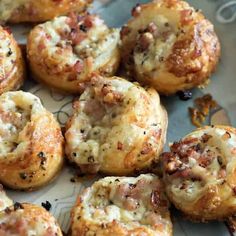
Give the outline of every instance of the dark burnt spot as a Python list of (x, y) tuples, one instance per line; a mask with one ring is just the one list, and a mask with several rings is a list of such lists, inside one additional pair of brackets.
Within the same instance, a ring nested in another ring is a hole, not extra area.
[(20, 178), (24, 180), (27, 179), (27, 174), (24, 172), (20, 173), (19, 174)]
[(47, 211), (51, 211), (50, 210), (52, 206), (50, 202), (48, 201), (44, 202), (41, 203), (42, 207), (44, 207)]
[(21, 203), (17, 202), (14, 204), (14, 211), (16, 211), (20, 209), (24, 209), (23, 205)]

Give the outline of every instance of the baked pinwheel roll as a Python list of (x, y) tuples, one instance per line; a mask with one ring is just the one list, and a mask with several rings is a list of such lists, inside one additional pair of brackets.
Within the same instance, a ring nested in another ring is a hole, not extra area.
[(111, 235), (116, 236), (138, 235), (155, 236), (168, 236), (172, 235), (172, 225), (168, 208), (169, 208), (169, 204), (164, 192), (164, 188), (162, 182), (155, 175), (145, 174), (136, 178), (132, 177), (122, 177), (118, 178), (114, 177), (108, 177), (101, 179), (93, 184), (90, 188), (85, 189), (83, 193), (79, 196), (75, 206), (72, 211), (71, 218), (71, 236), (84, 236), (88, 235), (107, 236)]
[(74, 102), (74, 113), (67, 123), (65, 136), (66, 138), (66, 153), (69, 159), (78, 165), (83, 173), (95, 173), (99, 171), (107, 174), (116, 175), (128, 175), (141, 170), (150, 166), (153, 160), (158, 160), (160, 152), (161, 152), (166, 138), (167, 120), (167, 113), (160, 103), (159, 95), (154, 89), (150, 88), (145, 89), (138, 85), (117, 77), (106, 78), (99, 76), (93, 78), (91, 84), (80, 97), (79, 100)]
[(0, 235), (13, 236), (29, 236), (33, 235), (42, 236), (63, 236), (60, 228), (54, 217), (47, 211), (43, 208), (32, 204), (26, 203), (21, 204), (19, 203), (15, 203), (14, 206), (7, 208), (3, 211), (0, 212)]
[(10, 206), (13, 205), (13, 201), (9, 198), (8, 197), (5, 192), (2, 185), (0, 183), (0, 211), (1, 211)]
[(71, 11), (81, 12), (86, 9), (93, 0), (0, 0), (0, 21), (3, 22), (19, 23), (22, 22), (41, 22), (52, 19), (57, 16), (64, 15)]
[(38, 98), (32, 94), (20, 91), (15, 92), (7, 92), (0, 96), (0, 178), (0, 182), (5, 185), (14, 189), (31, 190), (48, 183), (58, 172), (61, 168), (63, 163), (63, 138), (60, 127), (58, 123), (50, 112), (45, 109)]
[(84, 88), (84, 84), (89, 81), (92, 74), (96, 73), (109, 75), (113, 75), (119, 65), (120, 55), (118, 47), (119, 37), (119, 29), (109, 29), (97, 15), (91, 15), (85, 12), (83, 15), (79, 15), (72, 14), (68, 17), (64, 16), (56, 18), (52, 21), (36, 26), (31, 32), (28, 39), (27, 50), (28, 57), (33, 75), (38, 80), (43, 82), (49, 86), (66, 92), (75, 93), (81, 92)]
[(210, 75), (214, 71), (218, 61), (220, 53), (220, 44), (216, 34), (215, 34), (213, 25), (204, 17), (202, 13), (189, 6), (189, 4), (183, 1), (177, 0), (165, 1), (167, 0), (156, 0), (143, 5), (137, 5), (132, 12), (133, 18), (123, 28), (121, 32), (122, 42), (122, 60), (130, 73), (136, 79), (144, 84), (151, 85), (159, 92), (167, 95), (176, 93), (177, 91), (189, 89), (198, 86), (202, 86), (206, 84)]
[(21, 51), (11, 32), (6, 28), (4, 28), (0, 26), (0, 94), (10, 90), (17, 90), (23, 83), (23, 82), (25, 75), (25, 70), (24, 63)]
[(191, 219), (199, 221), (204, 221), (220, 219), (224, 219), (236, 213), (236, 129), (231, 127), (221, 126), (215, 126), (213, 127), (206, 127), (198, 129), (185, 137), (171, 146), (171, 152), (164, 153), (162, 157), (164, 162), (163, 167), (165, 185), (168, 196), (171, 201), (175, 206), (186, 214)]

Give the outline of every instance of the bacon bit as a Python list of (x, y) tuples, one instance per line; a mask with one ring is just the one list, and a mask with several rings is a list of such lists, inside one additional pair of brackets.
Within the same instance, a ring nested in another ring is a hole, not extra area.
[(142, 9), (140, 4), (138, 4), (132, 9), (131, 14), (133, 17), (136, 17), (140, 14)]
[(123, 37), (127, 35), (131, 32), (131, 29), (127, 26), (123, 26), (120, 32), (121, 39), (125, 38)]
[(189, 111), (192, 123), (194, 125), (197, 127), (201, 127), (206, 119), (206, 118), (210, 113), (210, 111), (218, 106), (217, 102), (214, 100), (210, 94), (207, 94), (202, 97), (197, 98), (194, 102), (196, 107), (196, 108), (189, 107)]
[[(55, 233), (54, 229), (50, 226), (48, 229), (47, 227), (46, 234), (43, 235), (45, 236), (53, 236), (58, 234), (56, 233)], [(56, 0), (54, 0), (54, 1), (55, 1)], [(62, 0), (59, 0), (60, 1)], [(57, 1), (58, 1), (58, 0), (57, 0)]]
[(139, 39), (139, 43), (138, 41), (141, 51), (141, 52), (147, 50), (152, 42), (154, 41), (153, 35), (151, 33), (147, 32), (143, 34), (142, 34)]
[(227, 174), (225, 169), (220, 169), (219, 174), (219, 178), (225, 178)]
[(75, 45), (79, 44), (88, 37), (87, 36), (84, 32), (79, 32), (76, 30), (72, 30), (70, 34), (70, 40), (71, 40), (73, 45)]
[(19, 219), (15, 222), (15, 223), (14, 227), (16, 231), (17, 234), (22, 235), (27, 235), (28, 222), (23, 218)]
[(189, 168), (187, 168), (183, 170), (180, 170), (174, 173), (172, 176), (176, 178), (180, 177), (181, 178), (187, 178), (191, 176), (191, 169)]
[(222, 134), (222, 138), (225, 142), (226, 141), (231, 138), (231, 134), (227, 131), (226, 132), (223, 136)]
[(8, 34), (12, 34), (12, 32), (10, 28), (10, 27), (5, 26), (4, 29)]
[(92, 28), (93, 26), (93, 22), (94, 18), (90, 15), (86, 15), (88, 16), (84, 19), (84, 24), (86, 28)]
[(217, 103), (215, 100), (213, 100), (212, 96), (209, 94), (207, 94), (202, 97), (195, 99), (195, 104), (199, 109), (203, 115), (207, 116), (209, 114), (210, 110), (216, 108), (218, 104)]
[(46, 47), (45, 43), (42, 41), (40, 41), (38, 45), (38, 50), (41, 51), (45, 49)]
[(233, 191), (236, 196), (236, 186), (232, 188)]
[(75, 64), (74, 66), (74, 70), (78, 73), (81, 73), (83, 71), (84, 67), (84, 66), (83, 62), (78, 60)]
[(152, 145), (149, 143), (144, 143), (143, 147), (140, 153), (143, 155), (149, 154), (152, 150)]
[(201, 139), (203, 143), (207, 143), (208, 142), (211, 137), (212, 139), (212, 135), (210, 135), (206, 133), (204, 133), (201, 138)]
[(149, 32), (153, 34), (155, 37), (156, 35), (158, 30), (157, 25), (153, 22), (152, 22), (148, 25), (147, 30), (147, 32)]
[(161, 201), (160, 192), (156, 190), (154, 191), (152, 191), (151, 196), (151, 204), (155, 207), (159, 207), (161, 205)]
[(112, 87), (108, 84), (104, 84), (102, 88), (101, 89), (101, 94), (103, 97), (103, 101), (109, 104), (116, 104), (122, 101), (123, 99), (123, 98), (122, 94), (116, 91), (113, 91)]
[(203, 155), (198, 158), (198, 163), (201, 167), (205, 168), (210, 165), (213, 159), (213, 156), (207, 156)]
[(68, 81), (73, 81), (77, 80), (77, 74), (73, 73), (68, 76)]
[(70, 12), (68, 16), (67, 22), (66, 22), (70, 27), (71, 28), (76, 28), (76, 27), (78, 23), (78, 17), (77, 13), (73, 12)]
[(165, 171), (170, 175), (171, 175), (177, 171), (179, 166), (177, 164), (175, 161), (172, 161), (168, 163), (165, 167)]
[(45, 35), (45, 37), (47, 40), (51, 40), (52, 39), (51, 34), (50, 36), (47, 32)]
[(157, 140), (155, 141), (159, 141), (162, 133), (162, 131), (160, 128), (159, 130), (153, 131), (152, 136)]
[(192, 21), (192, 17), (191, 16), (193, 12), (191, 9), (185, 9), (187, 10), (182, 10), (180, 13), (180, 22), (182, 26), (187, 24)]
[(118, 141), (117, 146), (118, 151), (119, 150), (123, 150), (123, 144), (122, 143)]
[(189, 108), (189, 112), (191, 119), (192, 124), (197, 127), (201, 127), (204, 122), (206, 119), (204, 115), (196, 109), (191, 107)]
[(146, 32), (152, 33), (151, 34), (155, 37), (157, 37), (158, 33), (158, 29), (155, 23), (151, 22), (148, 26), (146, 30)]

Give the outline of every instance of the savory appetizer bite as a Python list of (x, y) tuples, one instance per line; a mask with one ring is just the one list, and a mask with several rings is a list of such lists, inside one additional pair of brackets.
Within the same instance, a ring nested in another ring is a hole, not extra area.
[(75, 93), (83, 91), (85, 83), (89, 81), (93, 73), (113, 75), (119, 66), (120, 58), (120, 53), (118, 48), (119, 36), (119, 29), (109, 29), (97, 15), (92, 15), (85, 13), (82, 15), (71, 14), (68, 17), (64, 16), (56, 18), (52, 21), (36, 26), (31, 32), (28, 39), (27, 49), (27, 53), (33, 75), (37, 79), (52, 87), (66, 92)]
[(153, 160), (157, 160), (165, 142), (167, 125), (168, 121), (167, 114), (165, 110), (160, 103), (159, 95), (154, 89), (150, 88), (145, 89), (138, 85), (130, 82), (118, 77), (106, 78), (99, 76), (93, 78), (90, 85), (81, 96), (78, 101), (75, 101), (73, 105), (74, 109), (74, 113), (67, 123), (65, 136), (66, 138), (66, 153), (69, 159), (78, 165), (83, 173), (95, 173), (99, 171), (107, 174), (116, 175), (129, 175), (139, 171), (150, 166)]
[(132, 177), (122, 177), (118, 178), (114, 177), (108, 177), (101, 179), (93, 184), (90, 188), (85, 189), (83, 193), (79, 196), (75, 206), (72, 211), (71, 218), (71, 236), (83, 236), (87, 235), (108, 236), (112, 235), (115, 236), (140, 235), (151, 236), (168, 236), (172, 235), (172, 224), (169, 211), (169, 204), (164, 192), (164, 188), (162, 182), (155, 175), (145, 174), (136, 178)]
[(7, 92), (0, 96), (0, 178), (0, 182), (5, 185), (13, 189), (30, 190), (37, 188), (47, 183), (58, 173), (62, 166), (64, 158), (63, 155), (63, 146), (64, 142), (60, 127), (58, 123), (50, 112), (45, 109), (38, 98), (32, 94), (20, 91), (15, 92)]
[(9, 22), (13, 23), (28, 22), (41, 22), (52, 19), (57, 16), (64, 15), (72, 11), (81, 12), (87, 8), (92, 1), (93, 0), (0, 0), (0, 22)]
[(182, 90), (190, 89), (197, 86), (202, 86), (206, 84), (209, 77), (216, 67), (220, 53), (220, 43), (214, 31), (213, 25), (204, 17), (202, 13), (189, 6), (186, 2), (178, 0), (158, 0), (145, 4), (136, 6), (132, 11), (133, 18), (124, 26), (121, 32), (122, 44), (122, 60), (130, 73), (136, 79), (144, 84), (151, 85), (159, 92), (163, 94), (170, 95)]
[(224, 126), (203, 127), (191, 133), (179, 141), (174, 143), (170, 148), (172, 152), (164, 153), (162, 157), (163, 163), (164, 180), (168, 197), (175, 206), (187, 215), (190, 219), (199, 221), (218, 220), (224, 219), (236, 213), (236, 129), (231, 127)]
[(11, 236), (29, 236), (33, 235), (38, 236), (63, 236), (60, 228), (54, 217), (47, 211), (43, 208), (32, 204), (26, 203), (21, 204), (16, 202), (12, 207), (7, 208), (3, 211), (0, 212), (0, 235)]
[[(1, 211), (10, 206), (13, 205), (13, 201), (7, 196), (4, 190), (2, 185), (0, 183), (0, 211)], [(0, 233), (1, 231), (1, 226), (0, 228)]]
[(15, 90), (19, 89), (23, 82), (25, 75), (25, 70), (24, 63), (21, 51), (17, 43), (12, 34), (8, 28), (4, 28), (0, 26), (0, 95), (6, 91)]

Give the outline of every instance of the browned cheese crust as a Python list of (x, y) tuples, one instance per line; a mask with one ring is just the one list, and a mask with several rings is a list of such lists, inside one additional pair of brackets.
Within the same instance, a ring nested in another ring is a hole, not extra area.
[(127, 236), (131, 235), (138, 236), (172, 236), (172, 225), (169, 210), (169, 204), (164, 192), (164, 187), (161, 181), (156, 176), (147, 174), (148, 175), (141, 175), (137, 178), (129, 177), (122, 177), (118, 178), (114, 177), (108, 177), (98, 181), (84, 191), (78, 199), (72, 211), (71, 218), (71, 236), (87, 236), (91, 235), (102, 236)]
[(144, 84), (152, 85), (158, 92), (168, 95), (176, 93), (177, 91), (189, 89), (198, 86), (206, 84), (209, 77), (216, 67), (220, 54), (220, 44), (216, 34), (215, 34), (213, 25), (204, 17), (202, 13), (189, 6), (186, 2), (178, 0), (154, 0), (152, 2), (135, 7), (132, 12), (133, 17), (123, 28), (121, 32), (122, 44), (122, 58), (125, 66), (133, 77)]
[(11, 32), (6, 28), (4, 28), (0, 26), (0, 95), (6, 91), (15, 90), (19, 89), (22, 84), (25, 77), (25, 68), (23, 59), (21, 51)]
[(198, 221), (221, 220), (235, 214), (236, 208), (236, 129), (232, 127), (222, 126), (200, 128), (189, 134), (179, 142), (175, 142), (171, 147), (171, 152), (163, 153), (163, 165), (164, 179), (166, 186), (167, 195), (173, 204), (187, 215), (190, 219)]
[(0, 21), (5, 22), (15, 23), (26, 22), (43, 22), (52, 19), (57, 16), (64, 15), (72, 11), (78, 12), (82, 12), (88, 7), (92, 0), (1, 0), (0, 5)]
[(3, 211), (0, 212), (0, 236), (24, 236), (28, 235), (47, 236), (63, 236), (60, 228), (54, 217), (47, 211), (43, 208), (32, 204), (26, 203), (21, 204), (16, 202), (13, 206), (7, 208)]
[(64, 141), (59, 124), (55, 119), (52, 114), (43, 107), (39, 99), (35, 96), (29, 93), (20, 91), (16, 92), (9, 92), (0, 96), (0, 178), (0, 182), (9, 187), (14, 189), (31, 190), (46, 184), (58, 173), (62, 166), (64, 158), (63, 155), (63, 147)]
[(118, 29), (108, 28), (100, 18), (96, 15), (92, 15), (85, 13), (81, 15), (71, 14), (68, 17), (64, 16), (58, 17), (53, 20), (37, 26), (32, 30), (28, 38), (27, 49), (27, 54), (29, 61), (31, 70), (35, 79), (44, 83), (49, 86), (65, 92), (74, 93), (82, 92), (86, 84), (90, 79), (93, 74), (98, 74), (113, 75), (116, 71), (119, 65), (120, 59), (120, 54), (118, 44), (120, 38)]
[(95, 173), (99, 171), (107, 174), (116, 175), (130, 175), (149, 167), (154, 160), (158, 161), (166, 139), (166, 133), (168, 121), (166, 110), (161, 106), (159, 95), (154, 89), (150, 88), (145, 89), (138, 85), (118, 77), (107, 78), (99, 76), (93, 78), (90, 85), (81, 96), (79, 100), (74, 102), (74, 113), (67, 123), (65, 136), (66, 138), (66, 153), (69, 159), (80, 167), (83, 173)]

